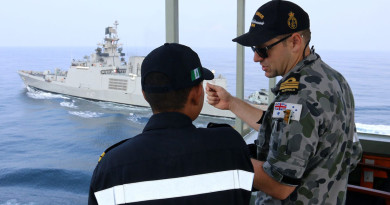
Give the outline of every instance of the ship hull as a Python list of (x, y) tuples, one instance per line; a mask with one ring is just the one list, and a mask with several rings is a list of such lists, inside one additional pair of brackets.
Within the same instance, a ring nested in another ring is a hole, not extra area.
[[(140, 77), (116, 76), (113, 77), (108, 75), (103, 76), (99, 79), (95, 79), (95, 81), (100, 81), (101, 85), (99, 89), (91, 88), (88, 83), (67, 83), (67, 80), (60, 81), (58, 80), (48, 80), (43, 77), (45, 76), (34, 75), (24, 71), (17, 71), (26, 86), (49, 92), (61, 94), (83, 98), (93, 100), (111, 102), (136, 106), (149, 107), (149, 105), (143, 97), (141, 89)], [(220, 117), (235, 118), (235, 115), (229, 111), (216, 109), (205, 101), (201, 114), (204, 115)], [(121, 87), (116, 84), (116, 82), (127, 83)]]

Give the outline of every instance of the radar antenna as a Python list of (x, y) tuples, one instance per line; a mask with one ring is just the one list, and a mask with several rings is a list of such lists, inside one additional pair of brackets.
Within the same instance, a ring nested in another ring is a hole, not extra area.
[(119, 24), (117, 20), (114, 22), (115, 28), (116, 29), (117, 29), (117, 25), (119, 25)]

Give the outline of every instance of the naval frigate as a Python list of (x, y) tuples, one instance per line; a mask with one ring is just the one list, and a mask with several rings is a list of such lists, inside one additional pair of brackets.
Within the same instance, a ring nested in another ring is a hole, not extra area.
[[(18, 73), (27, 87), (35, 89), (93, 100), (112, 102), (137, 106), (149, 107), (149, 105), (143, 97), (141, 86), (141, 66), (144, 56), (132, 56), (126, 61), (123, 51), (122, 44), (118, 44), (119, 38), (117, 32), (118, 23), (115, 21), (114, 26), (106, 27), (105, 32), (104, 42), (98, 46), (95, 52), (81, 60), (73, 60), (68, 70), (63, 70), (56, 68), (53, 72), (46, 70), (41, 72), (33, 71), (19, 70)], [(229, 111), (217, 109), (205, 102), (201, 114), (204, 115), (233, 118), (236, 116)], [(220, 75), (214, 79), (206, 82), (219, 85), (226, 88), (226, 79)]]

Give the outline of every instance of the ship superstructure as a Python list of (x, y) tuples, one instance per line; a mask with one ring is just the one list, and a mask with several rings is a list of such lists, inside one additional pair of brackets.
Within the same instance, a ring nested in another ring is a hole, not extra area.
[[(99, 44), (94, 53), (89, 56), (85, 56), (83, 60), (73, 60), (68, 70), (63, 70), (56, 68), (53, 73), (48, 70), (41, 72), (20, 70), (18, 72), (26, 86), (35, 89), (100, 101), (105, 101), (138, 106), (149, 107), (148, 103), (144, 100), (141, 89), (141, 66), (144, 56), (132, 56), (126, 61), (122, 45), (118, 43), (119, 39), (117, 32), (118, 21), (116, 21), (112, 27), (106, 27), (105, 32), (104, 43)], [(204, 102), (204, 107), (201, 114), (213, 116), (219, 116), (232, 118), (236, 117), (230, 111), (220, 110), (213, 107)], [(226, 88), (226, 79), (220, 75), (210, 82)]]

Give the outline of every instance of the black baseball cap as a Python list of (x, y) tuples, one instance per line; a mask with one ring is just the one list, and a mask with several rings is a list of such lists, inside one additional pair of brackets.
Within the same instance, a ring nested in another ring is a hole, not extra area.
[[(194, 86), (200, 83), (204, 80), (211, 80), (215, 77), (212, 72), (202, 66), (197, 53), (187, 46), (176, 43), (165, 43), (165, 44), (155, 49), (146, 56), (141, 66), (141, 80), (142, 90), (148, 93), (158, 93), (178, 90)], [(162, 73), (169, 78), (169, 84), (163, 87), (150, 85), (145, 85), (145, 79), (147, 75), (154, 72)]]
[(299, 6), (294, 3), (288, 1), (276, 0), (272, 0), (261, 6), (256, 12), (251, 22), (250, 28), (248, 32), (232, 40), (244, 46), (257, 46), (263, 44), (268, 41), (280, 35), (293, 33), (310, 28), (310, 24), (309, 15)]

